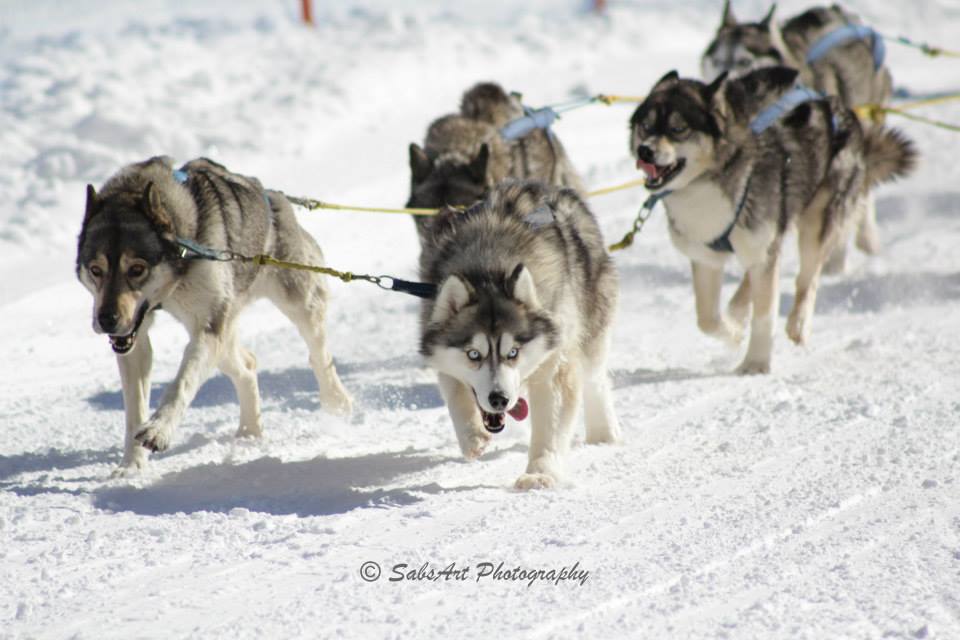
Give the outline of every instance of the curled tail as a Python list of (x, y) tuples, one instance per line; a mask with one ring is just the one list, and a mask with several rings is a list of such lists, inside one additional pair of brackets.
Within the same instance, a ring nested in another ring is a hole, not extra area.
[(461, 101), (461, 115), (467, 118), (473, 119), (488, 123), (498, 128), (510, 121), (523, 115), (523, 110), (517, 99), (508, 95), (500, 85), (489, 82), (477, 84), (463, 94)]
[(868, 182), (871, 187), (908, 175), (915, 167), (918, 155), (914, 143), (899, 130), (878, 126), (874, 126), (865, 133), (864, 144), (864, 151)]

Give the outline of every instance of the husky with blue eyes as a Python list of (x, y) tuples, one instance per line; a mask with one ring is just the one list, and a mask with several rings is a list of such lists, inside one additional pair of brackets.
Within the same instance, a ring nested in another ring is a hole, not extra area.
[(464, 212), (445, 209), (431, 226), (421, 256), (421, 279), (438, 284), (437, 298), (424, 302), (420, 351), (438, 374), (438, 382), (453, 422), (461, 450), (469, 460), (481, 456), (493, 434), (505, 429), (507, 415), (518, 421), (530, 414), (532, 431), (528, 467), (514, 485), (521, 490), (551, 488), (561, 481), (575, 421), (583, 402), (587, 443), (611, 443), (619, 439), (619, 426), (614, 413), (606, 363), (610, 329), (618, 299), (617, 277), (595, 218), (575, 191), (533, 182), (507, 182), (495, 188), (486, 199)]

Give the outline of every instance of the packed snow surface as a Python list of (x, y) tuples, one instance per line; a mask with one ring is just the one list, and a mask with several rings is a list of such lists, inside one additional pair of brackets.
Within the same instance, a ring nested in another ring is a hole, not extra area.
[[(296, 1), (217, 0), (203, 3), (33, 0), (0, 6), (0, 354), (0, 637), (77, 638), (185, 637), (624, 638), (960, 638), (960, 176), (956, 168), (957, 133), (890, 118), (916, 141), (923, 157), (915, 176), (877, 192), (884, 251), (874, 259), (852, 253), (848, 274), (823, 281), (810, 346), (796, 349), (778, 326), (772, 376), (740, 378), (729, 373), (739, 358), (697, 332), (688, 264), (670, 245), (661, 211), (629, 250), (615, 255), (623, 289), (610, 364), (625, 442), (618, 446), (573, 446), (569, 483), (554, 491), (516, 493), (510, 487), (525, 466), (529, 426), (511, 422), (479, 462), (463, 461), (434, 379), (417, 354), (417, 300), (360, 283), (333, 282), (328, 334), (338, 368), (359, 405), (352, 420), (335, 419), (321, 410), (304, 345), (290, 324), (268, 303), (253, 305), (241, 321), (242, 341), (258, 356), (265, 436), (259, 441), (234, 439), (239, 409), (230, 382), (218, 375), (203, 386), (169, 448), (133, 479), (109, 479), (121, 456), (123, 412), (115, 361), (106, 340), (91, 331), (91, 299), (72, 273), (86, 183), (98, 185), (125, 163), (164, 153), (182, 161), (204, 154), (284, 192), (351, 204), (401, 206), (408, 189), (407, 144), (421, 139), (431, 119), (456, 109), (460, 93), (477, 80), (497, 80), (536, 106), (596, 93), (641, 95), (668, 69), (695, 76), (700, 54), (720, 19), (719, 1), (612, 1), (602, 18), (571, 1), (318, 3), (316, 28), (299, 25)], [(415, 278), (418, 244), (407, 216), (301, 211), (299, 216), (337, 268)], [(591, 189), (638, 177), (626, 149), (629, 106), (596, 106), (566, 114), (554, 127)], [(850, 6), (882, 30), (950, 47), (960, 41), (960, 6), (949, 0), (903, 3), (861, 0)], [(898, 85), (917, 93), (960, 89), (959, 63), (890, 44), (888, 59)], [(187, 338), (181, 327), (162, 313), (154, 329), (154, 403), (176, 370)], [(590, 201), (609, 240), (625, 232), (644, 197), (642, 188)], [(796, 261), (791, 237), (782, 272), (782, 315), (791, 304)], [(960, 123), (960, 107), (948, 104), (919, 113)], [(765, 3), (747, 0), (734, 3), (740, 17), (761, 17)], [(778, 9), (786, 17), (806, 6), (789, 0)]]

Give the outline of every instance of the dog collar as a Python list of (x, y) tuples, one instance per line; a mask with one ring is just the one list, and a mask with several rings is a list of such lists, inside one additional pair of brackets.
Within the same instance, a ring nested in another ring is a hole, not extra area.
[(760, 112), (751, 122), (749, 126), (752, 132), (757, 135), (762, 133), (784, 115), (798, 106), (806, 102), (818, 100), (824, 97), (819, 93), (802, 85), (798, 85), (783, 95), (775, 102)]
[(805, 59), (807, 64), (812, 64), (827, 54), (831, 49), (855, 40), (870, 40), (875, 69), (879, 69), (883, 64), (885, 57), (885, 46), (882, 36), (869, 26), (848, 24), (831, 31), (816, 41), (809, 50)]

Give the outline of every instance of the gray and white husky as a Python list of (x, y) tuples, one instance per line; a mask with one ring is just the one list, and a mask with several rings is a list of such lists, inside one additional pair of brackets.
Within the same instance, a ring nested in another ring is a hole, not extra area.
[[(192, 160), (176, 171), (169, 158), (158, 157), (123, 168), (103, 185), (99, 193), (89, 184), (84, 219), (78, 242), (76, 276), (94, 296), (93, 331), (108, 335), (118, 360), (126, 415), (126, 439), (119, 475), (143, 467), (149, 451), (164, 451), (198, 388), (216, 366), (231, 379), (240, 401), (240, 436), (261, 435), (260, 403), (254, 356), (238, 344), (235, 328), (238, 313), (255, 298), (268, 297), (291, 319), (308, 345), (323, 407), (340, 415), (351, 412), (352, 401), (338, 377), (326, 345), (324, 323), (327, 293), (322, 275), (257, 267), (249, 263), (199, 261), (183, 257), (180, 242), (187, 241), (247, 255), (267, 253), (286, 260), (322, 264), (323, 256), (315, 241), (300, 227), (287, 199), (280, 192), (265, 190), (256, 179), (235, 174), (207, 159)], [(148, 333), (154, 314), (161, 306), (185, 326), (190, 337), (178, 372), (156, 409), (148, 418), (152, 351)]]
[[(858, 16), (836, 5), (812, 8), (789, 19), (781, 26), (775, 18), (775, 4), (760, 22), (738, 22), (727, 0), (725, 4), (721, 23), (713, 40), (708, 46), (701, 59), (702, 78), (708, 83), (726, 71), (733, 76), (768, 66), (788, 66), (798, 70), (800, 82), (824, 95), (837, 96), (843, 105), (849, 108), (872, 104), (885, 105), (892, 95), (892, 79), (888, 68), (883, 64), (884, 46), (881, 36), (866, 29)], [(874, 201), (870, 196), (857, 224), (856, 246), (867, 254), (876, 254), (880, 248)], [(838, 272), (844, 269), (846, 242), (841, 241), (827, 267), (827, 272)], [(865, 128), (872, 126), (873, 121), (862, 121)]]
[(615, 442), (620, 434), (613, 408), (606, 364), (609, 336), (618, 296), (617, 275), (594, 217), (575, 191), (536, 183), (509, 181), (493, 189), (486, 199), (466, 211), (444, 210), (431, 227), (421, 255), (421, 279), (439, 284), (437, 298), (424, 302), (420, 351), (438, 374), (439, 386), (450, 413), (463, 454), (471, 460), (482, 454), (493, 432), (503, 430), (506, 413), (523, 420), (529, 408), (532, 428), (528, 467), (515, 483), (520, 490), (551, 487), (561, 479), (576, 417), (583, 400), (587, 443)]
[[(540, 180), (548, 184), (570, 187), (584, 193), (582, 183), (559, 140), (552, 131), (537, 129), (516, 139), (504, 139), (500, 130), (509, 122), (524, 115), (523, 107), (516, 95), (509, 95), (496, 83), (479, 83), (463, 94), (459, 113), (440, 117), (429, 126), (423, 148), (412, 142), (409, 148), (409, 161), (411, 172), (411, 193), (406, 206), (419, 208), (466, 207), (480, 200), (495, 185), (508, 178)], [(422, 241), (424, 229), (430, 224), (430, 217), (415, 216), (418, 232)]]
[[(738, 372), (767, 373), (770, 367), (774, 323), (778, 306), (779, 255), (784, 234), (791, 226), (798, 229), (800, 262), (794, 305), (787, 322), (787, 335), (798, 345), (808, 340), (819, 277), (826, 258), (866, 200), (870, 187), (910, 172), (916, 156), (912, 145), (901, 133), (877, 125), (864, 132), (855, 114), (833, 98), (797, 95), (797, 70), (784, 67), (767, 67), (732, 80), (723, 75), (709, 85), (670, 72), (658, 82), (630, 119), (630, 149), (647, 177), (645, 186), (665, 203), (672, 243), (691, 260), (698, 324), (703, 332), (733, 343), (741, 341), (748, 321), (751, 325), (748, 350)], [(724, 264), (734, 256), (745, 270), (743, 281), (731, 301), (726, 315), (720, 311), (720, 293)]]

